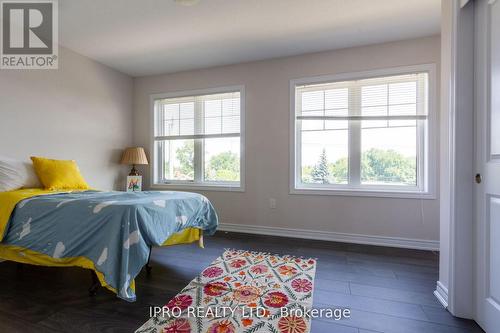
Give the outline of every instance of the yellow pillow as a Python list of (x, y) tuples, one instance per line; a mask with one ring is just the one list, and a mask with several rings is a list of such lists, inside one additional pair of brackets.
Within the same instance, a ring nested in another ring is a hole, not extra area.
[(80, 172), (78, 166), (74, 160), (56, 160), (39, 157), (31, 157), (35, 171), (40, 181), (46, 189), (52, 190), (71, 189), (90, 189)]

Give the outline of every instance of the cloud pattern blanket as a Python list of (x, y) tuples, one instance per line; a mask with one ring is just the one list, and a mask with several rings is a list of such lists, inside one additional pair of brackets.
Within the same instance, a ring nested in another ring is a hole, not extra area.
[(1, 244), (13, 245), (57, 258), (85, 257), (93, 262), (96, 270), (103, 274), (107, 284), (115, 291), (119, 297), (129, 301), (135, 301), (135, 294), (132, 282), (148, 260), (149, 246), (161, 246), (171, 235), (190, 227), (200, 228), (207, 234), (214, 234), (218, 223), (217, 214), (208, 199), (199, 194), (184, 192), (108, 192), (87, 191), (83, 192), (53, 194), (32, 197), (19, 202), (11, 216), (6, 234)]

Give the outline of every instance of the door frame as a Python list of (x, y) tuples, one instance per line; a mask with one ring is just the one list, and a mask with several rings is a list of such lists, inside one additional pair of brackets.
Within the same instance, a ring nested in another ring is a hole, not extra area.
[(464, 0), (442, 0), (441, 63), (441, 85), (440, 160), (441, 164), (440, 191), (440, 271), (435, 294), (440, 302), (455, 316), (466, 318), (474, 318), (474, 284), (473, 275), (474, 233), (473, 214), (474, 210), (473, 179), (475, 165), (474, 156), (474, 126), (474, 1)]

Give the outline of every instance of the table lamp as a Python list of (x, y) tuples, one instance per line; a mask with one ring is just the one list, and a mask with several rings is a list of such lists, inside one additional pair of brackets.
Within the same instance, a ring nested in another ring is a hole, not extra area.
[(139, 173), (135, 167), (137, 165), (147, 165), (148, 161), (144, 149), (141, 147), (131, 147), (126, 149), (123, 153), (121, 160), (121, 164), (133, 165), (129, 175), (130, 176), (139, 176)]

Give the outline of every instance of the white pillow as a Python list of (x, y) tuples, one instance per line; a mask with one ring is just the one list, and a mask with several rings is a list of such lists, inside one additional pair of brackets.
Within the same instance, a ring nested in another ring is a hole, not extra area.
[(25, 188), (39, 188), (41, 185), (35, 172), (31, 162), (26, 162), (0, 156), (0, 192), (14, 190), (24, 187)]

